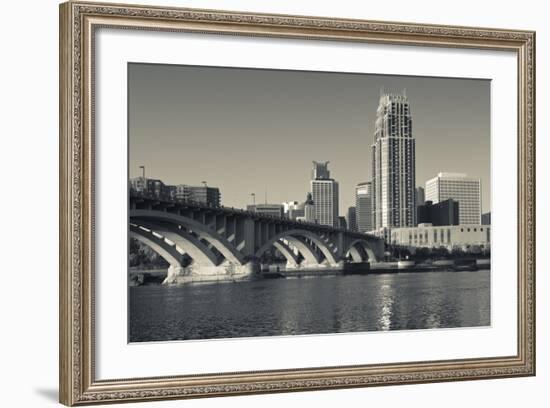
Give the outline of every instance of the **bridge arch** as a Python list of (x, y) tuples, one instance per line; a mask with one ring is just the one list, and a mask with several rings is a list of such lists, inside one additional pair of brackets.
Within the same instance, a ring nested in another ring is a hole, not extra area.
[(359, 250), (357, 249), (358, 245), (368, 256), (368, 261), (374, 262), (378, 261), (374, 251), (370, 246), (369, 242), (365, 239), (358, 238), (354, 240), (349, 244), (344, 252), (346, 256), (349, 254), (355, 262), (362, 262), (367, 261), (367, 259), (363, 260)]
[(171, 267), (177, 268), (178, 267), (182, 267), (183, 263), (183, 256), (176, 250), (175, 246), (171, 246), (161, 238), (157, 237), (151, 232), (146, 231), (136, 226), (131, 225), (129, 232), (130, 237), (134, 238), (151, 248), (153, 250), (169, 263)]
[(291, 229), (293, 230), (284, 231), (272, 237), (256, 252), (256, 256), (261, 255), (276, 242), (278, 242), (283, 239), (287, 240), (300, 251), (306, 262), (313, 264), (319, 264), (320, 260), (316, 253), (311, 248), (302, 238), (306, 238), (312, 241), (321, 251), (325, 257), (326, 260), (332, 265), (337, 265), (337, 260), (335, 254), (331, 251), (323, 240), (313, 232), (300, 229)]
[(304, 260), (307, 265), (317, 265), (321, 263), (321, 258), (315, 250), (315, 248), (312, 248), (310, 244), (306, 242), (303, 238), (289, 235), (285, 237), (284, 236), (284, 240), (288, 241), (291, 245), (295, 247), (302, 256)]
[(216, 266), (220, 264), (220, 262), (215, 254), (201, 241), (187, 232), (183, 230), (171, 227), (170, 225), (164, 225), (161, 223), (156, 224), (147, 222), (143, 222), (139, 220), (134, 220), (134, 222), (162, 236), (172, 242), (189, 256), (199, 265), (208, 266)]
[(130, 219), (139, 222), (139, 220), (155, 224), (160, 221), (182, 226), (195, 232), (203, 239), (207, 241), (214, 247), (229, 261), (234, 264), (241, 266), (246, 263), (243, 255), (226, 239), (203, 224), (184, 216), (167, 212), (155, 210), (142, 210), (134, 209), (130, 211)]
[(359, 248), (355, 245), (354, 245), (349, 248), (349, 249), (347, 253), (345, 254), (346, 258), (351, 255), (352, 260), (357, 263), (364, 262), (365, 262), (367, 257), (362, 254)]
[(273, 243), (273, 245), (277, 250), (283, 254), (287, 260), (287, 265), (294, 266), (292, 267), (297, 267), (299, 264), (299, 260), (297, 256), (287, 244), (281, 241), (277, 241)]
[[(295, 267), (299, 266), (300, 261), (298, 257), (289, 245), (281, 239), (275, 240), (265, 244), (255, 253), (255, 257), (259, 258), (272, 246), (276, 248), (287, 260), (287, 265)], [(288, 236), (284, 238), (295, 247), (296, 247), (305, 259), (307, 263), (317, 264), (319, 262), (319, 258), (307, 244), (298, 238)]]

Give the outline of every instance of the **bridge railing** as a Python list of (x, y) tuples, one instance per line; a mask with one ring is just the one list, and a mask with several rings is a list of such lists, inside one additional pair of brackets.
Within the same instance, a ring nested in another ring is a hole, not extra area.
[(218, 210), (223, 212), (236, 213), (249, 216), (258, 219), (265, 219), (281, 221), (307, 227), (325, 230), (332, 232), (339, 231), (360, 236), (369, 235), (357, 231), (353, 231), (346, 228), (334, 227), (317, 223), (300, 220), (291, 219), (287, 217), (280, 217), (268, 214), (261, 214), (257, 212), (244, 209), (219, 205), (219, 206), (204, 202), (190, 199), (185, 199), (167, 196), (163, 197), (153, 192), (141, 192), (130, 188), (130, 199), (136, 199), (147, 200), (169, 205), (175, 204), (206, 210)]

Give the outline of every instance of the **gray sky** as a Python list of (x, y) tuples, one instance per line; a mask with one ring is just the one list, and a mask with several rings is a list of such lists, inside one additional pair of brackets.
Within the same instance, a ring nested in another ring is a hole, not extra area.
[(482, 180), (483, 198), (483, 212), (490, 211), (490, 81), (482, 80), (353, 74), (187, 66), (131, 63), (128, 68), (129, 100), (129, 177), (140, 175), (139, 165), (145, 165), (148, 177), (161, 179), (168, 184), (200, 185), (201, 181), (220, 188), (223, 206), (243, 207), (251, 203), (250, 193), (256, 193), (257, 202), (263, 202), (266, 189), (268, 202), (303, 201), (309, 189), (311, 162), (329, 160), (330, 175), (340, 183), (340, 214), (344, 215), (348, 207), (355, 204), (354, 187), (358, 182), (370, 180), (371, 168), (371, 149), (376, 111), (381, 86), (398, 93), (405, 87), (409, 99), (413, 121), (413, 135), (416, 141), (416, 185), (421, 186), (439, 172), (462, 172)]

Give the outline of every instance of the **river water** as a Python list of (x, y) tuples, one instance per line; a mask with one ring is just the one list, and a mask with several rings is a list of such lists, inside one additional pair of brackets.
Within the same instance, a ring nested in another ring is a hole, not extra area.
[(183, 286), (147, 285), (129, 288), (130, 310), (130, 342), (225, 338), (393, 330), (469, 327), (490, 325), (490, 270), (471, 272), (425, 272), (315, 277), (311, 278), (273, 279), (234, 283), (196, 284)]

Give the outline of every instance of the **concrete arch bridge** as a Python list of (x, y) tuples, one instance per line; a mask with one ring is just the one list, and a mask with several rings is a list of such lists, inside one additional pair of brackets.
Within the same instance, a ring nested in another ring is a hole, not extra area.
[(337, 228), (264, 215), (248, 211), (224, 207), (210, 207), (202, 204), (182, 201), (165, 201), (131, 194), (129, 216), (129, 235), (150, 247), (170, 264), (165, 283), (182, 283), (195, 281), (237, 280), (249, 278), (258, 272), (261, 260), (274, 253), (286, 259), (286, 269), (307, 269), (340, 268), (345, 263), (375, 262), (382, 258), (384, 247), (383, 241), (375, 236)]

